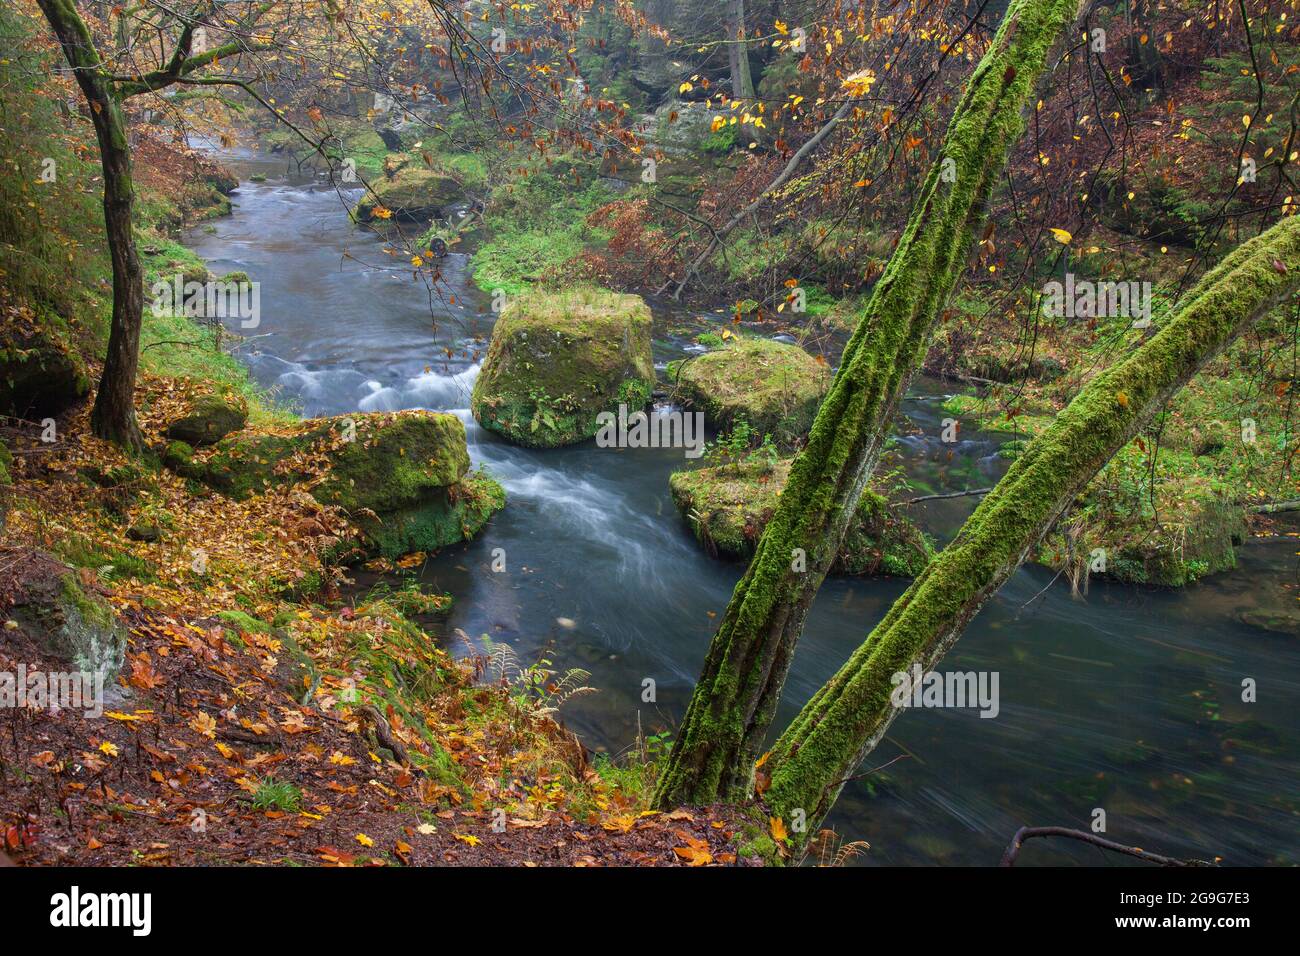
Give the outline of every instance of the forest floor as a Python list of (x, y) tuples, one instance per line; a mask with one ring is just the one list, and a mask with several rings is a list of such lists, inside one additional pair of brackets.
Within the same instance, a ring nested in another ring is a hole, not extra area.
[[(135, 460), (90, 435), (86, 402), (58, 417), (55, 442), (28, 424), (12, 422), (0, 430), (11, 457), (0, 552), (0, 672), (62, 672), (69, 667), (31, 639), (13, 613), (23, 594), (46, 589), (71, 571), (81, 592), (110, 606), (126, 636), (125, 666), (106, 694), (103, 716), (36, 706), (8, 707), (0, 717), (0, 854), (22, 865), (746, 865), (758, 862), (739, 848), (766, 832), (735, 808), (648, 810), (654, 778), (653, 753), (595, 758), (561, 724), (543, 671), (527, 668), (512, 678), (496, 672), (481, 650), (459, 659), (439, 645), (437, 621), (452, 599), (421, 591), (400, 561), (386, 584), (362, 593), (325, 556), (347, 526), (343, 516), (294, 486), (237, 502), (158, 467), (165, 427), (196, 387), (232, 387), (250, 398), (251, 420), (274, 427), (286, 414), (262, 401), (239, 366), (225, 354), (181, 347), (195, 334), (148, 315), (144, 338), (161, 346), (147, 352), (135, 399), (151, 454)], [(214, 172), (188, 151), (150, 143), (151, 172), (141, 178), (145, 260), (175, 269), (188, 253), (171, 238), (178, 209), (186, 222), (221, 213), (226, 200), (209, 185)], [(91, 317), (83, 351), (92, 382), (98, 377), (101, 340)], [(101, 315), (107, 316), (106, 283), (99, 283)]]

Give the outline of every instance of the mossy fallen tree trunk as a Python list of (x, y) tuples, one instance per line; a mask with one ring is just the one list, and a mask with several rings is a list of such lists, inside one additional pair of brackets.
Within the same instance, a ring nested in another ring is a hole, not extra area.
[(842, 356), (841, 367), (815, 419), (806, 447), (796, 459), (778, 509), (763, 534), (747, 572), (737, 586), (712, 643), (683, 724), (662, 775), (655, 801), (660, 806), (743, 799), (749, 790), (754, 759), (770, 725), (806, 614), (835, 556), (869, 474), (873, 470), (901, 396), (922, 361), (933, 330), (962, 272), (985, 215), (986, 202), (1024, 125), (1022, 115), (1051, 50), (1075, 12), (1077, 0), (1014, 0), (989, 50), (973, 74), (951, 120), (938, 157), (918, 195), (909, 223)]
[(1163, 329), (1124, 360), (1096, 377), (1025, 451), (967, 521), (958, 536), (896, 602), (842, 669), (814, 696), (774, 746), (765, 766), (771, 781), (763, 796), (771, 811), (787, 820), (806, 819), (809, 834), (833, 803), (844, 782), (885, 733), (898, 711), (891, 700), (895, 675), (919, 664), (927, 672), (943, 657), (982, 605), (1009, 577), (1094, 476), (1203, 367), (1255, 321), (1300, 288), (1300, 220), (1292, 217), (1238, 248), (1199, 282)]

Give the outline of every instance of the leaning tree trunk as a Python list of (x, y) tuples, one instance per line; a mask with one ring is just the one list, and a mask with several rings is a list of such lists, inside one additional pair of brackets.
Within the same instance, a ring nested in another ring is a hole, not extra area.
[(752, 777), (754, 760), (770, 726), (804, 618), (835, 556), (867, 478), (874, 467), (902, 393), (923, 359), (931, 334), (965, 266), (970, 249), (985, 217), (985, 205), (1024, 123), (1022, 114), (1053, 46), (1070, 21), (1079, 0), (1014, 0), (991, 46), (973, 74), (951, 120), (939, 156), (921, 190), (907, 226), (842, 356), (841, 366), (818, 413), (805, 448), (796, 458), (776, 511), (763, 532), (747, 572), (737, 586), (713, 640), (683, 724), (664, 769), (654, 800), (659, 807), (746, 797)]
[(104, 183), (103, 206), (113, 273), (113, 306), (107, 355), (92, 414), (92, 433), (130, 450), (142, 450), (143, 441), (135, 416), (133, 396), (138, 360), (143, 308), (142, 273), (132, 230), (134, 195), (131, 158), (122, 108), (88, 30), (70, 0), (37, 0), (52, 27), (90, 107), (100, 151)]
[(985, 601), (1003, 584), (1086, 485), (1198, 371), (1260, 317), (1300, 288), (1300, 219), (1291, 217), (1238, 248), (1198, 283), (1162, 330), (1121, 362), (1092, 380), (1024, 452), (964, 525), (960, 533), (902, 595), (841, 670), (814, 696), (777, 742), (769, 755), (770, 783), (763, 796), (770, 809), (784, 819), (805, 819), (804, 837), (828, 811), (847, 778), (883, 736), (898, 711), (891, 699), (895, 676), (918, 664), (927, 671), (943, 657)]

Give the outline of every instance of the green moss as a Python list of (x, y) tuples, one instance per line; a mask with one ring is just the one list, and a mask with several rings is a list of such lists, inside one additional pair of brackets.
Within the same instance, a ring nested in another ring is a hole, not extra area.
[(640, 298), (590, 288), (560, 293), (536, 292), (512, 298), (495, 326), (492, 341), (472, 393), (471, 408), (479, 424), (516, 442), (530, 447), (552, 447), (580, 442), (597, 434), (597, 415), (603, 411), (616, 411), (620, 402), (629, 405), (629, 411), (644, 407), (655, 382), (650, 342), (651, 311)]
[(387, 165), (383, 174), (373, 178), (369, 183), (369, 188), (354, 207), (353, 214), (358, 221), (364, 222), (372, 220), (376, 208), (381, 207), (399, 218), (425, 218), (432, 217), (463, 197), (462, 186), (453, 178), (444, 172), (429, 168), (407, 157), (403, 163)]
[[(787, 458), (772, 465), (759, 461), (674, 472), (669, 481), (675, 504), (704, 547), (711, 555), (737, 559), (751, 559), (762, 531), (774, 513), (791, 465)], [(831, 572), (852, 575), (914, 576), (924, 568), (933, 555), (933, 545), (909, 519), (894, 513), (883, 496), (867, 489), (861, 497), (855, 520), (851, 522)]]
[(505, 493), (500, 484), (484, 472), (480, 471), (465, 476), (462, 480), (425, 498), (418, 504), (383, 514), (377, 519), (361, 518), (358, 522), (364, 535), (363, 548), (365, 554), (393, 558), (416, 552), (435, 552), (445, 547), (473, 538), (494, 514), (505, 505)]
[(688, 407), (703, 411), (709, 424), (718, 429), (732, 428), (740, 418), (746, 419), (755, 431), (772, 435), (777, 442), (788, 446), (807, 434), (831, 379), (828, 368), (797, 346), (760, 338), (742, 338), (722, 348), (683, 362), (676, 367), (675, 390)]
[(420, 503), (424, 495), (457, 482), (469, 468), (463, 423), (454, 415), (413, 411), (390, 414), (361, 414), (309, 421), (274, 433), (238, 433), (220, 441), (205, 462), (194, 467), (201, 480), (234, 497), (241, 498), (282, 485), (313, 479), (312, 493), (319, 501), (348, 509), (386, 512)]

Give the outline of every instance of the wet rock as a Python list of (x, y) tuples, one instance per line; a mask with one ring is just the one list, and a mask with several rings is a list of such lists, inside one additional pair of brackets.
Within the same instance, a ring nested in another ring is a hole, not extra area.
[(651, 313), (641, 297), (593, 289), (583, 289), (556, 293), (538, 291), (512, 297), (494, 328), (492, 340), (472, 393), (471, 410), (481, 426), (528, 447), (553, 447), (577, 443), (594, 436), (599, 428), (597, 417), (601, 411), (616, 412), (624, 404), (629, 413), (645, 408), (655, 382), (651, 346)]
[[(676, 472), (669, 478), (673, 500), (703, 546), (714, 556), (746, 560), (752, 557), (763, 528), (773, 515), (789, 473), (791, 459), (781, 459), (773, 463), (759, 460)], [(890, 507), (883, 497), (868, 489), (863, 493), (855, 519), (847, 534), (831, 573), (861, 576), (915, 576), (929, 563), (934, 553), (932, 544), (911, 521)]]
[(428, 219), (436, 216), (462, 198), (462, 188), (453, 177), (412, 160), (403, 154), (396, 154), (385, 161), (384, 175), (370, 183), (370, 187), (354, 207), (353, 214), (357, 221), (367, 222), (379, 217), (374, 214), (380, 207), (400, 219)]
[(769, 434), (778, 444), (789, 445), (807, 434), (830, 383), (830, 369), (799, 347), (768, 339), (746, 338), (729, 343), (724, 347), (673, 366), (669, 376), (682, 402), (690, 408), (703, 411), (710, 426), (719, 429), (731, 429), (743, 417), (758, 434)]
[(359, 530), (359, 538), (339, 548), (339, 555), (396, 557), (414, 551), (432, 551), (473, 536), (504, 503), (504, 493), (494, 480), (482, 473), (468, 474), (470, 464), (463, 422), (452, 414), (414, 411), (362, 414), (309, 421), (272, 432), (238, 432), (220, 441), (206, 454), (197, 454), (185, 443), (173, 442), (164, 455), (169, 467), (233, 497), (244, 498), (279, 487), (305, 482), (316, 502), (342, 508)]

